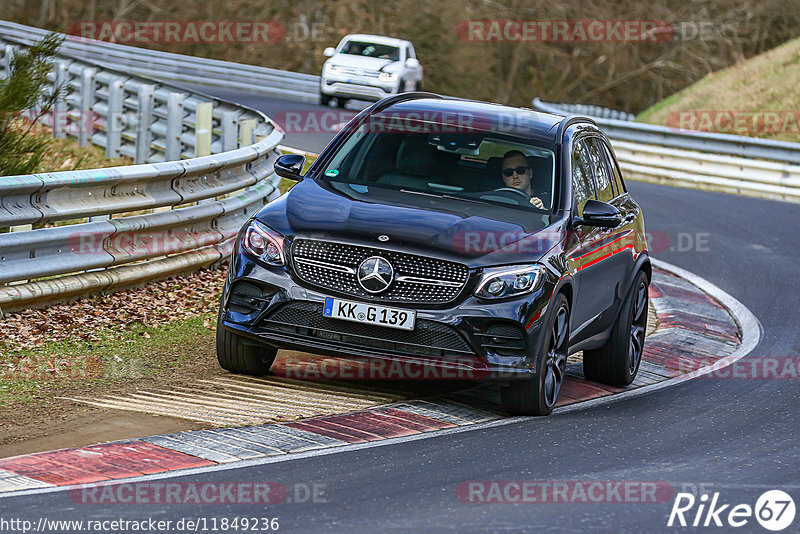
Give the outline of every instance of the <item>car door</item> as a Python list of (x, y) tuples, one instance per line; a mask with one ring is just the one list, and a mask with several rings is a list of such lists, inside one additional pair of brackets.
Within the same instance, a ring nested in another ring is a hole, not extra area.
[[(585, 329), (584, 337), (590, 337), (607, 329), (615, 320), (621, 300), (624, 296), (624, 287), (633, 266), (633, 251), (630, 245), (633, 231), (630, 227), (629, 220), (614, 228), (582, 227), (578, 234), (581, 244), (580, 249), (574, 252), (572, 259), (577, 262), (578, 289), (580, 310), (578, 311), (581, 322), (577, 326)], [(581, 141), (598, 200), (620, 207), (621, 200), (618, 196), (603, 140), (598, 136), (586, 136)]]
[[(572, 345), (589, 337), (586, 328), (591, 319), (590, 306), (590, 292), (583, 293), (582, 288), (581, 256), (585, 250), (585, 244), (590, 227), (578, 226), (569, 234), (568, 241), (565, 247), (569, 265), (569, 269), (573, 274), (573, 282), (574, 286), (570, 328)], [(570, 148), (573, 216), (581, 216), (586, 202), (591, 199), (596, 199), (595, 186), (591, 174), (588, 152), (583, 142), (578, 138)]]

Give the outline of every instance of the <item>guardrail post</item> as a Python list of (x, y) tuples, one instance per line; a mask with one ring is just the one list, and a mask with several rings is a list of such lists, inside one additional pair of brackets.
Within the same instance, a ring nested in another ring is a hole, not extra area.
[(222, 113), (222, 121), (221, 125), (222, 135), (221, 143), (223, 152), (236, 149), (238, 144), (238, 134), (239, 134), (237, 126), (239, 113), (235, 111), (227, 111)]
[(107, 130), (106, 151), (106, 158), (116, 158), (120, 156), (121, 136), (124, 126), (123, 106), (124, 92), (124, 83), (122, 79), (113, 77), (109, 84), (108, 105), (108, 115), (106, 119)]
[(213, 112), (213, 102), (205, 102), (203, 103), (198, 103), (196, 107), (195, 136), (195, 157), (207, 156), (211, 154), (212, 124)]
[(244, 147), (256, 143), (254, 133), (257, 123), (256, 119), (247, 119), (240, 121), (239, 133), (240, 143), (240, 147)]
[(30, 224), (26, 224), (26, 225), (13, 226), (9, 228), (9, 232), (15, 232), (32, 230), (34, 225)]
[(3, 73), (5, 78), (9, 77), (11, 73), (11, 63), (14, 56), (14, 47), (11, 45), (7, 45), (4, 47), (3, 68)]
[[(62, 95), (65, 97), (59, 99), (54, 103), (53, 110), (53, 136), (56, 138), (63, 138), (66, 136), (65, 127), (68, 123), (66, 95)], [(62, 89), (66, 91), (68, 84), (68, 67), (64, 61), (57, 61), (54, 66), (54, 92)]]
[(176, 161), (181, 159), (182, 151), (182, 145), (181, 138), (183, 126), (183, 109), (185, 96), (183, 93), (171, 92), (168, 96), (167, 131), (166, 132), (166, 161)]
[(136, 128), (135, 154), (134, 163), (138, 164), (145, 163), (149, 160), (151, 146), (151, 131), (154, 101), (154, 85), (140, 84), (138, 90), (138, 98)]
[(81, 72), (80, 95), (80, 101), (78, 122), (79, 126), (78, 131), (78, 142), (80, 146), (87, 146), (89, 143), (94, 132), (94, 125), (93, 106), (95, 98), (95, 87), (96, 69), (92, 68), (83, 68)]

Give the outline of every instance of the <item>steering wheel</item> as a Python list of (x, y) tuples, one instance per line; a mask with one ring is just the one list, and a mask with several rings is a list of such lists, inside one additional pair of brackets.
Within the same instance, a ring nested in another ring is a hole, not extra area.
[(523, 197), (527, 200), (531, 199), (530, 198), (527, 193), (524, 192), (518, 189), (511, 187), (504, 187), (493, 190), (493, 192), (512, 192), (522, 196)]
[(487, 199), (487, 197), (492, 197), (496, 198), (500, 197), (521, 206), (529, 206), (539, 211), (546, 212), (546, 210), (539, 208), (530, 202), (531, 198), (528, 194), (518, 189), (511, 187), (501, 187), (480, 195), (480, 199)]

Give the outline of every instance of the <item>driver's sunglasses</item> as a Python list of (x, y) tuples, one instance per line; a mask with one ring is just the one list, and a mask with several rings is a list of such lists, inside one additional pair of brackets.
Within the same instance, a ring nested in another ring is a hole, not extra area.
[(531, 168), (530, 166), (520, 166), (515, 168), (507, 168), (502, 171), (503, 175), (507, 177), (511, 177), (515, 172), (519, 175), (521, 175)]

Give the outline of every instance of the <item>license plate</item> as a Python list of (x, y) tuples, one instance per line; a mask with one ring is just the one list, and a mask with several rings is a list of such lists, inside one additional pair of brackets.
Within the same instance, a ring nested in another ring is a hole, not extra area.
[(413, 331), (415, 322), (415, 311), (368, 304), (343, 300), (330, 297), (326, 297), (323, 311), (323, 315), (327, 317), (352, 321), (367, 324), (371, 324)]

